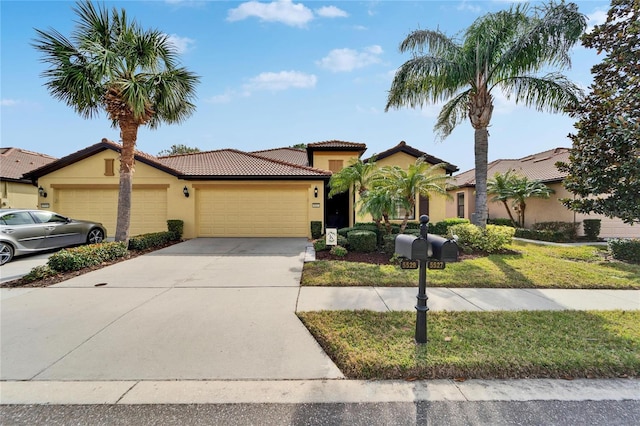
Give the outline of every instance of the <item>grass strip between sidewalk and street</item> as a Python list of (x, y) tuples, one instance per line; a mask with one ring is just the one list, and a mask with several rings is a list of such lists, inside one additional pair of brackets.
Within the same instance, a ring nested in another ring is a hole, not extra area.
[[(602, 246), (579, 246), (575, 247), (545, 246), (519, 241), (514, 241), (508, 248), (513, 252), (506, 254), (495, 254), (447, 264), (445, 270), (430, 270), (427, 274), (429, 287), (474, 288), (534, 288), (593, 289), (640, 289), (640, 265), (625, 263), (606, 258)], [(317, 261), (304, 264), (301, 286), (366, 286), (397, 287), (416, 286), (418, 281), (418, 270), (402, 270), (399, 266), (339, 261)]]
[(497, 379), (522, 378), (607, 378), (640, 376), (640, 311), (531, 311), (509, 312), (440, 312), (428, 313), (427, 324), (428, 344), (416, 345), (414, 339), (416, 314), (408, 312), (336, 311), (298, 312), (301, 320), (348, 379), (469, 379), (474, 378)]

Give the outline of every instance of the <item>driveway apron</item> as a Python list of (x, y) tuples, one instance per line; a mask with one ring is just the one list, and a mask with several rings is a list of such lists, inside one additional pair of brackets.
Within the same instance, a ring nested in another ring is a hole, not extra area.
[(1, 347), (0, 379), (5, 380), (241, 380), (343, 378), (342, 374), (296, 317), (295, 309), (307, 240), (294, 238), (272, 239), (203, 238), (191, 240), (74, 278), (50, 287), (16, 294), (3, 290), (0, 331)]

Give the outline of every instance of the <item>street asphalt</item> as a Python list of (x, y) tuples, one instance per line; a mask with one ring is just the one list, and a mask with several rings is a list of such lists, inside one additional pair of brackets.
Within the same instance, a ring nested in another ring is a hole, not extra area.
[[(307, 239), (199, 239), (188, 241), (67, 280), (49, 288), (23, 289), (1, 289), (0, 404), (153, 404), (238, 403), (356, 403), (438, 401), (485, 401), (584, 400), (605, 401), (640, 400), (640, 381), (635, 379), (594, 380), (430, 381), (347, 381), (296, 317), (296, 311), (335, 309), (414, 310), (416, 288), (301, 288), (299, 284), (304, 260), (312, 257)], [(640, 310), (640, 290), (428, 289), (430, 310), (609, 309)]]

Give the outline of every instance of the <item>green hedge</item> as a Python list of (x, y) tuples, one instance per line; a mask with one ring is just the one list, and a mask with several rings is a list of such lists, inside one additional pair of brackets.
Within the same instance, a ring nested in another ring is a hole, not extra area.
[(350, 250), (356, 252), (372, 252), (376, 250), (378, 244), (377, 241), (377, 235), (375, 232), (367, 230), (353, 230), (348, 233), (347, 237), (349, 244)]
[(502, 251), (511, 242), (515, 232), (514, 228), (505, 226), (487, 225), (485, 229), (472, 224), (468, 223), (466, 224), (460, 224), (449, 227), (448, 236), (450, 238), (457, 237), (459, 246), (465, 251), (478, 251), (488, 253), (494, 253)]
[(515, 237), (527, 239), (540, 241), (557, 242), (561, 242), (566, 241), (564, 233), (560, 231), (544, 230), (537, 230), (529, 229), (519, 228), (515, 230)]
[(640, 264), (640, 239), (612, 239), (607, 242), (612, 255), (615, 259), (632, 263), (636, 263)]
[(540, 222), (533, 225), (532, 227), (534, 230), (545, 231), (552, 231), (555, 233), (559, 232), (562, 236), (558, 242), (569, 242), (577, 240), (577, 231), (579, 224), (577, 223), (553, 221), (555, 222)]
[(428, 232), (431, 234), (435, 234), (443, 236), (446, 236), (450, 227), (455, 225), (462, 224), (468, 224), (471, 222), (467, 219), (461, 218), (448, 218), (434, 224), (429, 224), (429, 228)]
[(501, 226), (507, 226), (514, 227), (512, 220), (508, 218), (496, 218), (494, 219), (488, 219), (487, 222), (489, 224)]
[(335, 256), (342, 257), (346, 256), (348, 253), (347, 249), (339, 245), (338, 245), (331, 247), (330, 253)]
[(94, 244), (64, 249), (56, 253), (49, 257), (47, 264), (51, 269), (59, 272), (80, 270), (86, 267), (98, 265), (104, 262), (111, 261), (126, 256), (128, 252), (125, 242), (106, 242), (104, 243)]
[(183, 233), (184, 225), (184, 221), (176, 219), (171, 219), (167, 221), (168, 232), (172, 233), (172, 240), (177, 241), (181, 240)]
[(322, 222), (320, 221), (311, 221), (310, 223), (310, 227), (312, 239), (317, 239), (321, 237), (322, 235)]
[(591, 241), (597, 241), (600, 233), (601, 227), (601, 219), (584, 219), (583, 222), (583, 228), (586, 238)]
[(143, 250), (164, 245), (174, 240), (175, 235), (174, 232), (164, 231), (165, 232), (160, 232), (144, 234), (140, 235), (130, 238), (128, 248), (131, 250)]

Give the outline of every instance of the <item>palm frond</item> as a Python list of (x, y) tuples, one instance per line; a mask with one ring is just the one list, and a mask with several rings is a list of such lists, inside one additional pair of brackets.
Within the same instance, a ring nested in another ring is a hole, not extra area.
[(508, 79), (499, 82), (499, 85), (507, 97), (514, 96), (516, 103), (522, 103), (527, 106), (536, 108), (538, 111), (557, 112), (563, 112), (567, 107), (576, 106), (580, 101), (583, 96), (583, 92), (581, 88), (569, 80), (564, 75), (557, 73), (550, 73), (542, 77), (528, 76), (521, 76)]
[(457, 125), (468, 118), (468, 107), (469, 97), (471, 93), (471, 89), (468, 89), (459, 94), (445, 104), (442, 108), (438, 116), (434, 129), (438, 138), (442, 140), (449, 136)]

